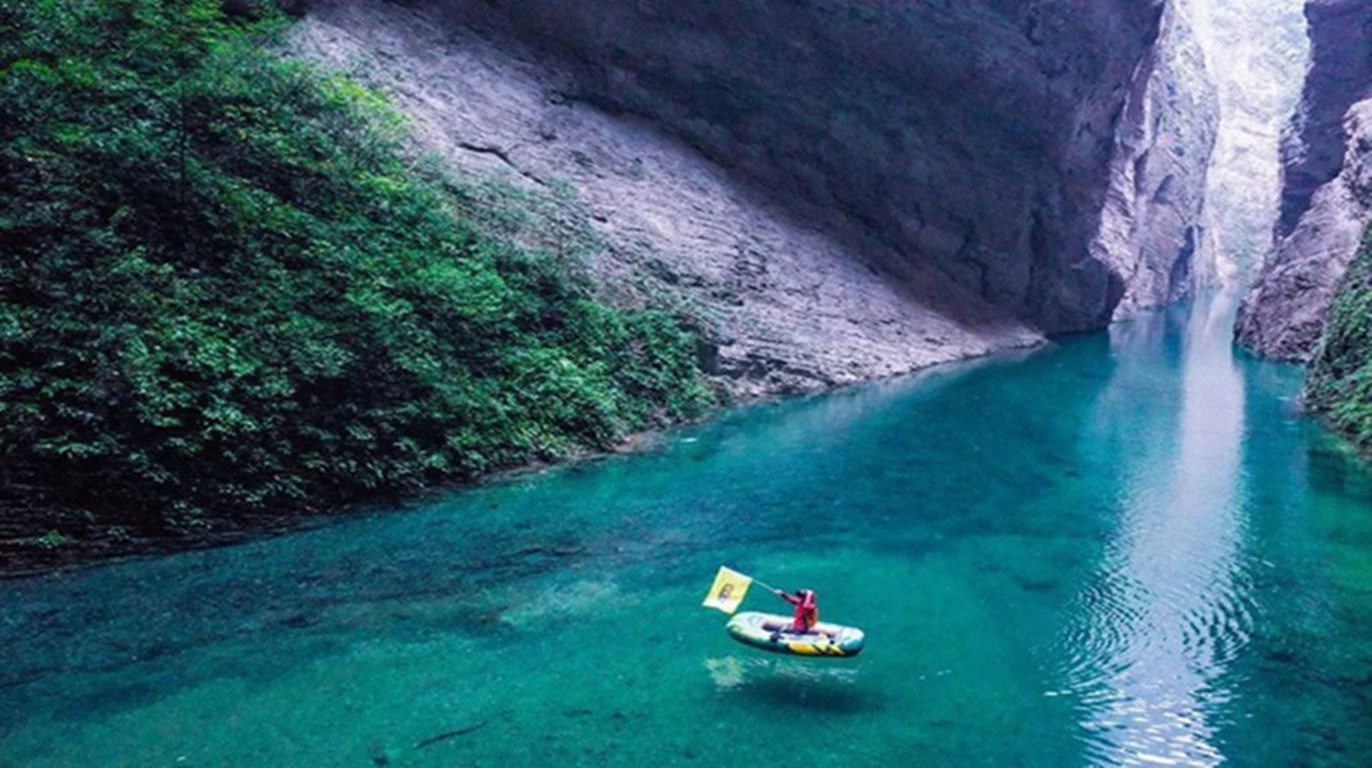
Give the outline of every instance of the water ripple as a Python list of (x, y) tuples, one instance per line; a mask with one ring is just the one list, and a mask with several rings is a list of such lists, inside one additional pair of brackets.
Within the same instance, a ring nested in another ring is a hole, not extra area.
[(1223, 557), (1210, 568), (1179, 568), (1170, 572), (1175, 579), (1149, 585), (1127, 574), (1127, 568), (1119, 561), (1109, 562), (1077, 596), (1070, 611), (1082, 619), (1065, 628), (1056, 648), (1068, 686), (1054, 694), (1072, 696), (1081, 714), (1081, 737), (1093, 762), (1115, 765), (1215, 765), (1223, 758), (1211, 743), (1214, 727), (1205, 717), (1231, 698), (1219, 679), (1249, 642), (1254, 629), (1256, 608), (1248, 588), (1252, 582)]
[(1158, 425), (1160, 435), (1175, 435), (1175, 444), (1141, 439), (1126, 471), (1127, 489), (1121, 497), (1119, 525), (1100, 562), (1070, 608), (1071, 617), (1058, 642), (1066, 694), (1075, 697), (1083, 743), (1092, 762), (1111, 765), (1216, 765), (1226, 759), (1217, 746), (1215, 713), (1233, 697), (1224, 685), (1224, 674), (1249, 643), (1254, 630), (1256, 609), (1244, 545), (1246, 525), (1236, 490), (1242, 485), (1240, 453), (1243, 431), (1243, 389), (1227, 353), (1227, 342), (1204, 317), (1197, 317), (1188, 337), (1180, 423)]

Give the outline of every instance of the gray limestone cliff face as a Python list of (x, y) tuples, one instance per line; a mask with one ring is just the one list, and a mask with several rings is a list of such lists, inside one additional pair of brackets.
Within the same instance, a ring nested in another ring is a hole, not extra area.
[(1119, 273), (1089, 253), (1107, 188), (1119, 114), (1142, 62), (1159, 36), (1161, 0), (963, 0), (956, 2), (853, 3), (848, 0), (804, 0), (800, 2), (685, 0), (523, 0), (519, 2), (455, 3), (471, 18), (485, 16), (563, 58), (575, 72), (572, 96), (611, 112), (643, 116), (684, 139), (740, 178), (835, 233), (879, 269), (899, 279), (934, 270), (1011, 317), (1048, 333), (1100, 328), (1127, 290)]
[(1334, 292), (1360, 242), (1363, 229), (1372, 216), (1372, 3), (1367, 0), (1311, 0), (1306, 7), (1312, 53), (1300, 107), (1284, 146), (1283, 191), (1276, 246), (1265, 260), (1260, 274), (1240, 308), (1235, 333), (1238, 342), (1260, 356), (1289, 361), (1308, 361), (1320, 337)]
[(721, 386), (738, 399), (807, 391), (907, 372), (939, 363), (1040, 343), (1041, 333), (1003, 314), (947, 277), (928, 270), (896, 280), (873, 268), (821, 223), (787, 208), (648, 119), (608, 112), (571, 96), (578, 75), (552, 57), (504, 34), (486, 35), (443, 2), (401, 4), (380, 0), (316, 0), (291, 36), (291, 53), (345, 72), (384, 91), (410, 121), (416, 152), (438, 155), (471, 189), (478, 208), (506, 208), (534, 220), (532, 246), (558, 252), (566, 239), (583, 243), (576, 255), (590, 267), (605, 298), (624, 306), (665, 305), (687, 314), (705, 333), (702, 362)]
[(482, 0), (312, 0), (295, 40), (298, 54), (343, 68), (386, 91), (414, 123), (417, 143), (460, 170), (495, 175), (538, 194), (567, 189), (576, 200), (559, 215), (583, 220), (605, 247), (588, 258), (606, 286), (631, 303), (666, 298), (702, 320), (710, 343), (706, 364), (738, 396), (812, 390), (1038, 342), (1045, 333), (1103, 328), (1122, 303), (1129, 308), (1161, 303), (1185, 291), (1197, 234), (1196, 205), (1214, 129), (1206, 118), (1178, 119), (1175, 112), (1210, 109), (1203, 74), (1183, 22), (1171, 18), (1164, 37), (1163, 0), (972, 0), (867, 4), (819, 0), (782, 3), (757, 0)]
[(1205, 60), (1180, 3), (1174, 1), (1166, 10), (1161, 41), (1145, 58), (1120, 120), (1107, 197), (1101, 215), (1099, 232), (1092, 244), (1092, 254), (1122, 276), (1126, 290), (1114, 313), (1117, 320), (1141, 309), (1158, 306), (1185, 298), (1213, 272), (1204, 252), (1209, 241), (1203, 223), (1207, 169), (1215, 144), (1218, 126), (1218, 97), (1205, 66)]

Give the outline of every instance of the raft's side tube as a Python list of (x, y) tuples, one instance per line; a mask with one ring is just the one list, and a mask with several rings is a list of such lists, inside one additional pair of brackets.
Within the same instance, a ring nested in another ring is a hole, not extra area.
[(865, 645), (865, 634), (859, 629), (840, 625), (825, 623), (816, 624), (808, 633), (797, 633), (790, 631), (791, 619), (784, 616), (752, 612), (736, 614), (725, 627), (732, 638), (740, 642), (766, 651), (803, 656), (850, 657), (859, 654)]

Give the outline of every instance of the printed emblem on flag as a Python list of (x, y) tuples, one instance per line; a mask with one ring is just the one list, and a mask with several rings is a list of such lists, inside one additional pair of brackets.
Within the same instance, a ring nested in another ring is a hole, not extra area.
[(732, 570), (726, 567), (721, 567), (703, 603), (704, 607), (712, 607), (729, 614), (735, 613), (741, 603), (752, 581), (750, 577)]

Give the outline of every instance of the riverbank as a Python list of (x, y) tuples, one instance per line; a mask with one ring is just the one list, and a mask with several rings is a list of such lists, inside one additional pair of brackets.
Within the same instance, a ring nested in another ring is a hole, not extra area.
[[(554, 461), (542, 460), (493, 471), (465, 483), (436, 486), (312, 514), (226, 514), (201, 520), (199, 525), (147, 533), (98, 525), (84, 510), (32, 510), (27, 520), (23, 509), (11, 508), (0, 513), (0, 580), (34, 577), (131, 559), (242, 544), (336, 524), (383, 509), (420, 507), (435, 498), (518, 481), (564, 465), (592, 463), (619, 456), (651, 451), (677, 431), (729, 416), (735, 412), (786, 402), (833, 395), (852, 388), (883, 383), (897, 384), (903, 379), (927, 375), (941, 368), (978, 360), (1010, 359), (1039, 345), (1035, 344), (990, 354), (976, 355), (894, 375), (834, 385), (827, 389), (791, 395), (759, 395), (718, 408), (697, 419), (630, 434), (605, 451), (583, 449)], [(63, 535), (44, 535), (58, 527), (70, 533)]]
[[(34, 510), (26, 520), (23, 510), (5, 509), (0, 516), (0, 580), (28, 578), (132, 559), (243, 544), (330, 525), (385, 509), (405, 509), (423, 505), (432, 498), (516, 480), (568, 463), (591, 462), (640, 450), (652, 445), (664, 432), (652, 431), (632, 434), (608, 451), (582, 451), (557, 462), (539, 461), (494, 472), (461, 485), (439, 486), (313, 514), (285, 514), (225, 515), (200, 521), (200, 525), (169, 529), (153, 533), (113, 529), (93, 522), (89, 513), (81, 510)], [(64, 535), (34, 535), (38, 531), (66, 530)]]
[(716, 400), (702, 377), (700, 334), (679, 311), (653, 303), (615, 304), (599, 294), (583, 258), (592, 245), (570, 233), (540, 240), (520, 237), (538, 201), (451, 173), (406, 151), (406, 120), (379, 95), (347, 77), (285, 59), (278, 50), (290, 23), (267, 7), (141, 0), (127, 4), (28, 4), (5, 15), (14, 45), (1, 80), (0, 137), (0, 240), (12, 247), (0, 266), (0, 521), (8, 561), (61, 561), (64, 551), (119, 553), (186, 539), (217, 540), (248, 528), (278, 529), (284, 520), (480, 478), (496, 470), (612, 446), (629, 433), (698, 417)]

